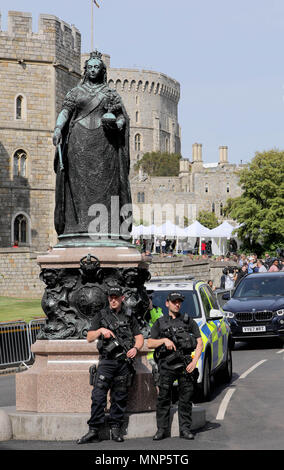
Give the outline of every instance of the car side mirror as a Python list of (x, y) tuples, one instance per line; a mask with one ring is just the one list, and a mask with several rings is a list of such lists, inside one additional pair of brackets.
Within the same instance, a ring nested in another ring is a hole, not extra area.
[(222, 299), (225, 300), (230, 300), (230, 294), (228, 291), (226, 294), (225, 292), (222, 296)]
[(210, 312), (209, 317), (210, 315), (210, 319), (221, 319), (225, 316), (220, 312), (220, 310), (215, 309), (211, 309)]

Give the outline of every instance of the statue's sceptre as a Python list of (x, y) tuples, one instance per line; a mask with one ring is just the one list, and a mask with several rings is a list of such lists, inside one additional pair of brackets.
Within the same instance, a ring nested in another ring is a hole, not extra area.
[(63, 170), (64, 172), (64, 168), (62, 154), (61, 143), (58, 143), (57, 147), (58, 151), (59, 159), (59, 165), (61, 173)]

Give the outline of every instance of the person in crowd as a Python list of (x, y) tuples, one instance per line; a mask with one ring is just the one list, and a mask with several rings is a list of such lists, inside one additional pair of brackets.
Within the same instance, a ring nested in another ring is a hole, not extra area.
[(213, 285), (213, 281), (212, 280), (208, 280), (208, 282), (207, 282), (211, 289), (214, 290), (217, 288)]
[(244, 262), (242, 266), (238, 271), (235, 281), (235, 287), (236, 287), (242, 278), (248, 274), (248, 266), (247, 262)]
[(201, 255), (205, 255), (206, 253), (206, 244), (205, 239), (202, 239), (201, 244)]
[(278, 259), (274, 259), (268, 271), (269, 272), (278, 272), (279, 270), (279, 261)]
[(233, 267), (227, 267), (222, 270), (223, 274), (221, 277), (220, 289), (232, 290), (234, 288), (235, 284), (235, 272)]
[(165, 238), (161, 241), (162, 255), (163, 256), (165, 256), (166, 252), (166, 242)]
[(258, 271), (259, 273), (263, 272), (267, 272), (267, 269), (264, 264), (262, 260), (260, 259), (258, 259), (257, 262)]
[(272, 262), (272, 259), (268, 252), (265, 253), (264, 264), (267, 269), (268, 271), (270, 267)]
[(157, 239), (156, 242), (156, 254), (160, 254), (161, 250), (161, 244), (160, 239)]

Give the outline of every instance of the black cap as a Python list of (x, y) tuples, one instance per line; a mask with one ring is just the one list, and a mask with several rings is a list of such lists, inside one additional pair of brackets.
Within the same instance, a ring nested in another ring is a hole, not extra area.
[(172, 292), (168, 295), (167, 299), (168, 301), (172, 301), (179, 300), (184, 301), (184, 296), (179, 292)]
[(113, 286), (109, 288), (108, 292), (108, 296), (112, 296), (113, 295), (119, 297), (123, 295), (122, 288), (119, 286)]

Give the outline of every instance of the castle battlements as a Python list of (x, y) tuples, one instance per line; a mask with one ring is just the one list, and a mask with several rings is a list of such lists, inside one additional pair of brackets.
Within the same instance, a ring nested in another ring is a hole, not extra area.
[(121, 68), (111, 68), (111, 79), (109, 82), (110, 85), (117, 89), (117, 91), (132, 91), (136, 93), (140, 91), (144, 93), (148, 92), (150, 94), (163, 96), (174, 101), (176, 103), (178, 103), (180, 96), (180, 84), (175, 80), (162, 73), (145, 70)]
[(27, 62), (41, 62), (54, 63), (65, 67), (72, 68), (75, 72), (80, 73), (81, 34), (74, 25), (71, 26), (53, 15), (43, 14), (39, 15), (38, 29), (38, 33), (32, 32), (32, 14), (24, 12), (8, 11), (8, 26), (7, 31), (0, 30), (0, 60), (5, 60)]

